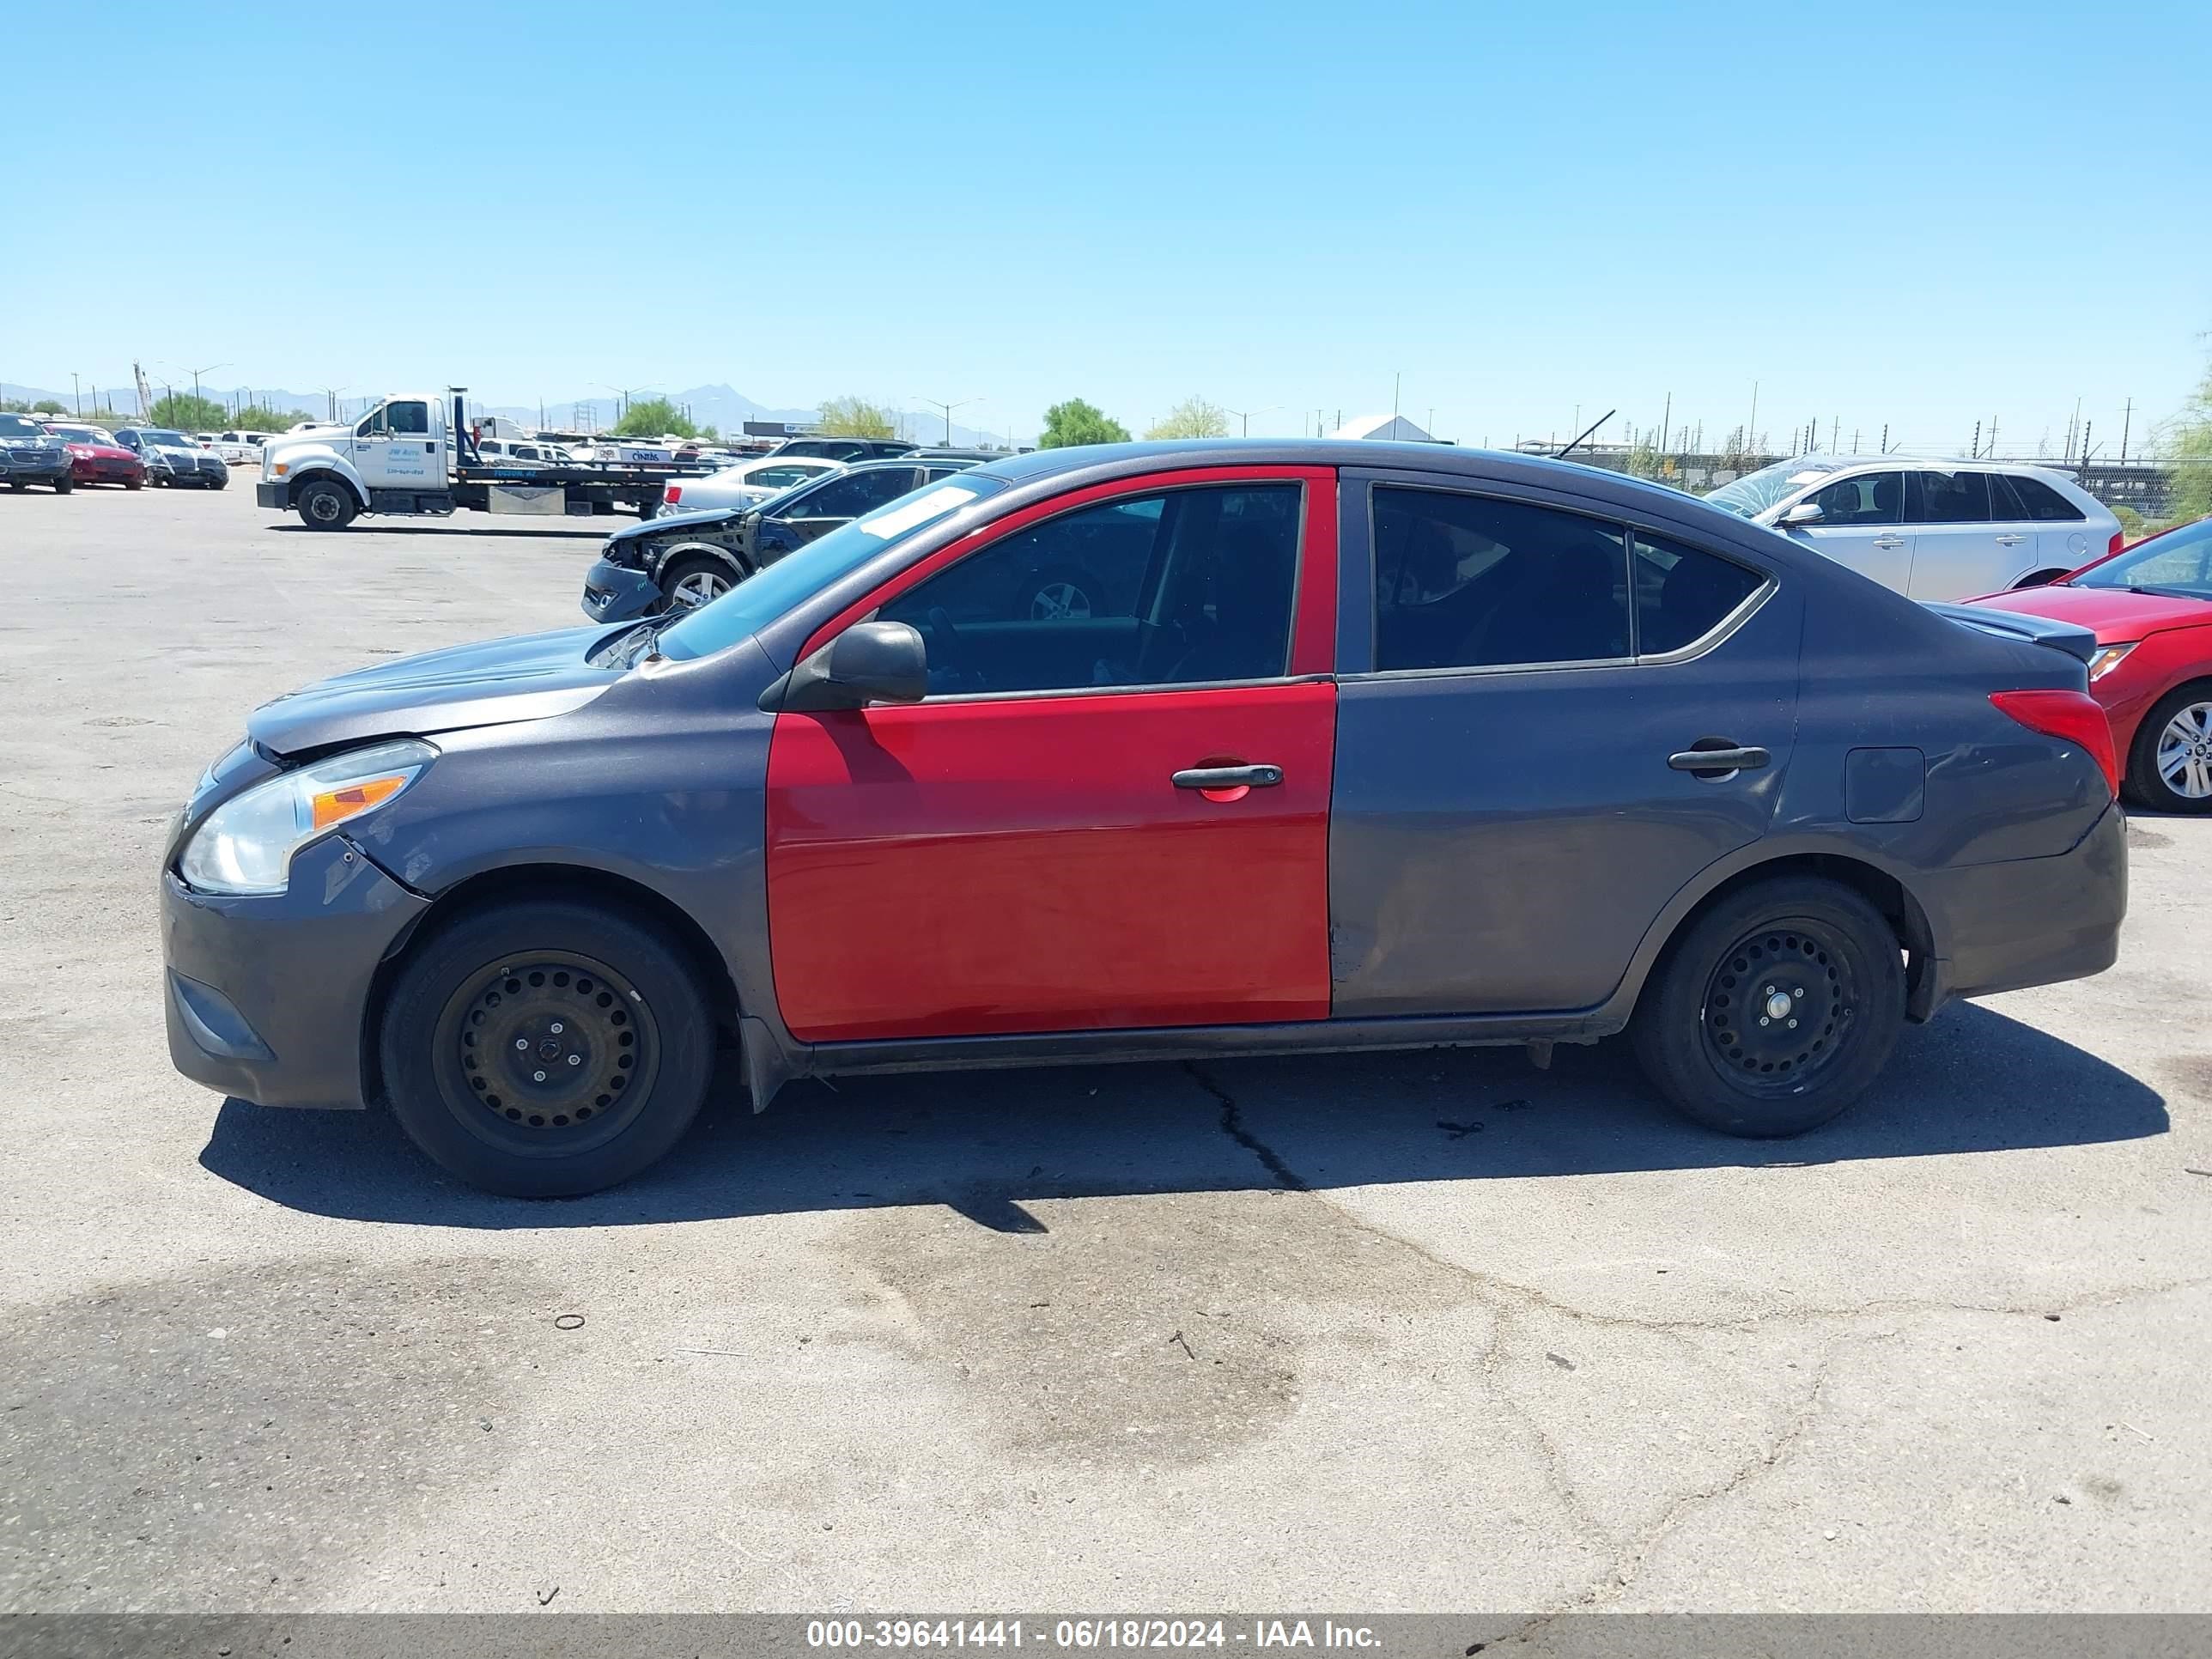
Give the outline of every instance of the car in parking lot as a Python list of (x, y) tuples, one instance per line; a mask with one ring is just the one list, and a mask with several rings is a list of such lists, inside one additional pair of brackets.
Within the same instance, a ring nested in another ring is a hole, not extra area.
[(2117, 516), (2069, 478), (2054, 471), (2017, 463), (1814, 455), (1775, 463), (1711, 491), (1705, 500), (1802, 540), (1817, 551), (1916, 599), (1946, 601), (2050, 580), (2120, 546), (2124, 539)]
[(918, 447), (912, 442), (899, 439), (831, 436), (793, 436), (780, 441), (769, 453), (780, 457), (812, 457), (845, 462), (893, 458), (906, 455)]
[(228, 466), (218, 453), (203, 448), (189, 436), (177, 430), (125, 426), (114, 434), (116, 442), (137, 455), (145, 465), (148, 481), (161, 486), (183, 486), (221, 489), (228, 483)]
[(17, 413), (0, 411), (0, 481), (18, 492), (36, 484), (66, 495), (74, 484), (72, 458), (62, 442), (40, 422)]
[(750, 458), (728, 465), (703, 477), (672, 480), (664, 489), (661, 513), (688, 512), (756, 505), (784, 490), (842, 469), (843, 463), (817, 458), (774, 456)]
[(2089, 689), (2106, 712), (2127, 796), (2145, 809), (2189, 813), (2212, 812), (2212, 518), (2169, 529), (2072, 573), (2056, 583), (1986, 596), (1975, 605), (2039, 616), (2094, 630), (2098, 650), (2092, 659)]
[[(1959, 997), (2096, 973), (2114, 960), (2127, 881), (2108, 725), (2087, 689), (2087, 632), (2024, 613), (1915, 605), (1761, 527), (1672, 491), (1562, 463), (1407, 444), (1259, 441), (1064, 449), (993, 462), (877, 507), (696, 609), (434, 652), (337, 676), (263, 706), (192, 791), (161, 859), (165, 1003), (173, 1063), (210, 1088), (260, 1104), (355, 1107), (384, 1097), (418, 1146), (461, 1179), (513, 1194), (577, 1194), (632, 1176), (672, 1149), (702, 1103), (719, 1046), (741, 1067), (757, 1109), (793, 1078), (933, 1067), (1423, 1046), (1591, 1042), (1625, 1030), (1657, 1090), (1698, 1121), (1740, 1135), (1802, 1131), (1847, 1106), (1888, 1060), (1901, 1028)], [(1121, 541), (1146, 526), (1142, 579), (1093, 610), (958, 622), (947, 595), (1000, 588), (1050, 539)]]
[(132, 491), (143, 487), (148, 473), (143, 461), (130, 448), (119, 444), (113, 434), (104, 428), (84, 423), (47, 422), (45, 430), (60, 440), (70, 459), (73, 482), (81, 485), (97, 483), (118, 484)]
[(940, 481), (975, 464), (951, 460), (918, 465), (902, 459), (843, 465), (762, 501), (693, 513), (688, 488), (680, 510), (610, 538), (586, 578), (582, 605), (586, 614), (599, 621), (624, 621), (672, 605), (708, 602), (757, 570), (821, 536), (918, 488)]

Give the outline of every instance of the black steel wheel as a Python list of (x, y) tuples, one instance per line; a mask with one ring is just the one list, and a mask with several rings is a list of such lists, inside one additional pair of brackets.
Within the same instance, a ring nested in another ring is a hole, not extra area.
[(1856, 1099), (1886, 1063), (1904, 1021), (1904, 974), (1899, 940), (1888, 922), (1861, 894), (1836, 882), (1784, 876), (1744, 887), (1713, 905), (1671, 942), (1639, 1000), (1631, 1032), (1640, 1062), (1656, 1085), (1687, 1116), (1729, 1133), (1757, 1137), (1795, 1134), (1831, 1119)]
[(618, 1183), (653, 1164), (673, 1146), (698, 1110), (710, 1075), (714, 1045), (712, 1019), (685, 957), (649, 923), (617, 910), (550, 899), (498, 905), (434, 931), (403, 968), (386, 1004), (380, 1037), (385, 1074), (394, 1112), (416, 1143), (445, 1169), (476, 1186), (516, 1196), (574, 1195)]
[(339, 530), (349, 524), (358, 512), (354, 496), (345, 485), (328, 477), (308, 482), (295, 495), (294, 504), (304, 525), (312, 530)]

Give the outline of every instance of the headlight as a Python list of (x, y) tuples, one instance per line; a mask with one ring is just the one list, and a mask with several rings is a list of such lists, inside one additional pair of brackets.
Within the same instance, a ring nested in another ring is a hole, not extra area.
[(228, 894), (277, 894), (286, 890), (291, 858), (301, 847), (333, 828), (374, 811), (402, 793), (438, 753), (429, 744), (408, 738), (339, 755), (266, 781), (221, 805), (196, 830), (178, 862), (180, 876), (197, 890)]
[(2104, 646), (2094, 653), (2088, 665), (2088, 677), (2094, 681), (2110, 671), (2135, 649), (2139, 642), (2125, 642)]

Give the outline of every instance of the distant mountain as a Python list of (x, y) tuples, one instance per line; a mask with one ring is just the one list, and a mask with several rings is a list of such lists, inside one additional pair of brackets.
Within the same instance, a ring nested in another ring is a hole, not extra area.
[[(738, 435), (745, 420), (804, 423), (816, 418), (815, 408), (771, 408), (760, 404), (724, 383), (663, 394), (680, 408), (688, 408), (696, 425), (714, 424), (725, 437)], [(201, 394), (234, 409), (251, 402), (281, 411), (297, 409), (319, 419), (330, 414), (331, 398), (324, 392), (252, 387), (217, 388), (203, 384)], [(543, 424), (559, 430), (584, 426), (599, 429), (614, 423), (617, 405), (612, 398), (602, 397), (547, 400), (543, 405)], [(86, 386), (82, 397), (82, 408), (107, 407), (124, 416), (140, 414), (136, 391), (126, 383), (113, 387)], [(902, 435), (923, 445), (945, 443), (944, 418), (937, 413), (902, 411), (896, 415)], [(540, 424), (540, 404), (504, 404), (471, 398), (471, 412), (495, 415), (532, 428)], [(72, 411), (79, 405), (74, 394), (0, 382), (0, 399), (31, 402), (52, 398)], [(339, 397), (338, 418), (350, 419), (377, 400), (375, 395)], [(962, 447), (986, 442), (986, 434), (955, 422), (949, 442)], [(158, 382), (152, 387), (157, 398), (168, 389)]]

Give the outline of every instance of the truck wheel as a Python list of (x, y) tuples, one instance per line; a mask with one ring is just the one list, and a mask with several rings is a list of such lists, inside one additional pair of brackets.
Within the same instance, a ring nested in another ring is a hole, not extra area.
[(1729, 896), (1697, 918), (1669, 947), (1639, 1001), (1631, 1029), (1636, 1055), (1650, 1079), (1685, 1115), (1725, 1133), (1753, 1138), (1791, 1135), (1811, 1128), (1838, 1115), (1873, 1081), (1893, 1050), (1904, 1016), (1904, 979), (1898, 939), (1887, 921), (1856, 891), (1827, 880), (1786, 877), (1756, 883)]
[(699, 1109), (712, 1075), (715, 1024), (690, 966), (661, 932), (624, 912), (568, 900), (520, 900), (477, 913), (430, 935), (396, 978), (379, 1036), (393, 1113), (415, 1144), (451, 1174), (481, 1188), (515, 1197), (571, 1196), (596, 1191), (635, 1176), (673, 1148)]
[(304, 526), (313, 530), (337, 530), (347, 526), (356, 515), (357, 508), (351, 493), (341, 483), (324, 478), (309, 483), (295, 495), (295, 505)]

